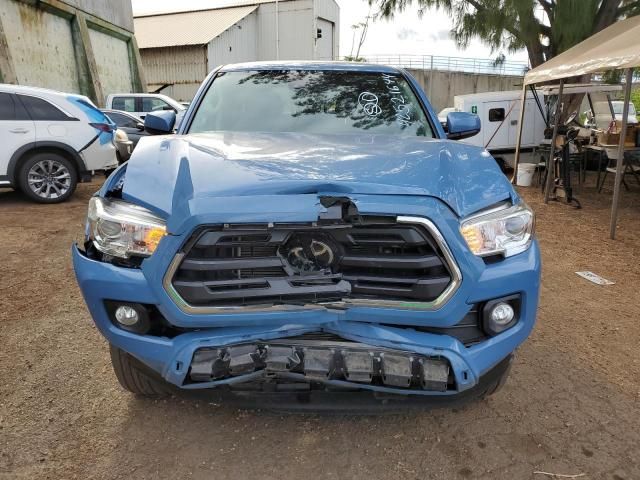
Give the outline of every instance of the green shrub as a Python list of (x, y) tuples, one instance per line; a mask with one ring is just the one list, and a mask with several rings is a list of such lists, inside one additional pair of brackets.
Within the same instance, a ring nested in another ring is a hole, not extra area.
[(640, 112), (640, 88), (631, 91), (631, 102), (634, 104), (636, 112)]

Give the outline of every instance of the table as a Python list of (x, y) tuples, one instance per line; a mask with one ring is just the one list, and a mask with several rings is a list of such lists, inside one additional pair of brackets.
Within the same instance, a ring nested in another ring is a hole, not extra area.
[[(584, 148), (587, 155), (592, 153), (598, 155), (598, 161), (597, 176), (596, 187), (598, 188), (600, 184), (600, 178), (602, 169), (601, 166), (603, 157), (605, 153), (605, 147), (598, 145), (586, 145)], [(587, 161), (589, 160), (589, 156), (587, 156)]]

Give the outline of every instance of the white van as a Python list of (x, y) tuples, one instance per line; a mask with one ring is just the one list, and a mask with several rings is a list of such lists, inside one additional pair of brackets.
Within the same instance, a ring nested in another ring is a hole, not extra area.
[[(624, 105), (624, 101), (612, 101), (611, 103), (617, 120), (621, 121), (623, 112)], [(635, 105), (630, 101), (628, 107), (629, 107), (628, 111), (627, 122), (630, 124), (639, 124), (636, 114)]]
[(173, 110), (179, 118), (186, 111), (186, 107), (179, 102), (163, 94), (137, 93), (116, 93), (107, 96), (105, 109), (124, 111), (143, 119), (148, 112), (167, 110)]
[[(462, 141), (486, 148), (496, 158), (501, 157), (510, 164), (515, 150), (517, 139), (522, 90), (517, 90), (512, 91), (488, 92), (454, 96), (454, 106), (457, 111), (468, 112), (476, 114), (481, 118), (481, 131), (476, 135)], [(545, 122), (532, 92), (528, 91), (525, 108), (524, 124), (521, 147), (525, 151), (541, 144), (544, 137)], [(540, 105), (544, 105), (544, 98), (541, 93), (537, 93)]]

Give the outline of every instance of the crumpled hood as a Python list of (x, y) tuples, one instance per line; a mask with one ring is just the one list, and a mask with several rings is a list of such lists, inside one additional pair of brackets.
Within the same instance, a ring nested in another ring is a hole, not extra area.
[(489, 154), (480, 148), (448, 140), (366, 135), (346, 135), (324, 136), (290, 133), (226, 133), (180, 135), (142, 138), (127, 166), (122, 198), (147, 206), (168, 217), (181, 202), (210, 197), (317, 194), (353, 194), (431, 196), (443, 200), (460, 218), (516, 195), (514, 191)]

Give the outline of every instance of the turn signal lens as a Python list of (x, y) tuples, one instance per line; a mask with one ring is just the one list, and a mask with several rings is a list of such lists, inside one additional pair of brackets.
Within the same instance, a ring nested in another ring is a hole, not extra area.
[(152, 252), (155, 251), (160, 241), (166, 234), (166, 229), (164, 228), (157, 227), (149, 230), (146, 233), (144, 240), (145, 245), (148, 250)]
[(483, 244), (482, 235), (478, 228), (472, 225), (468, 225), (461, 228), (461, 232), (467, 243), (469, 247), (473, 253), (477, 254), (482, 251)]

